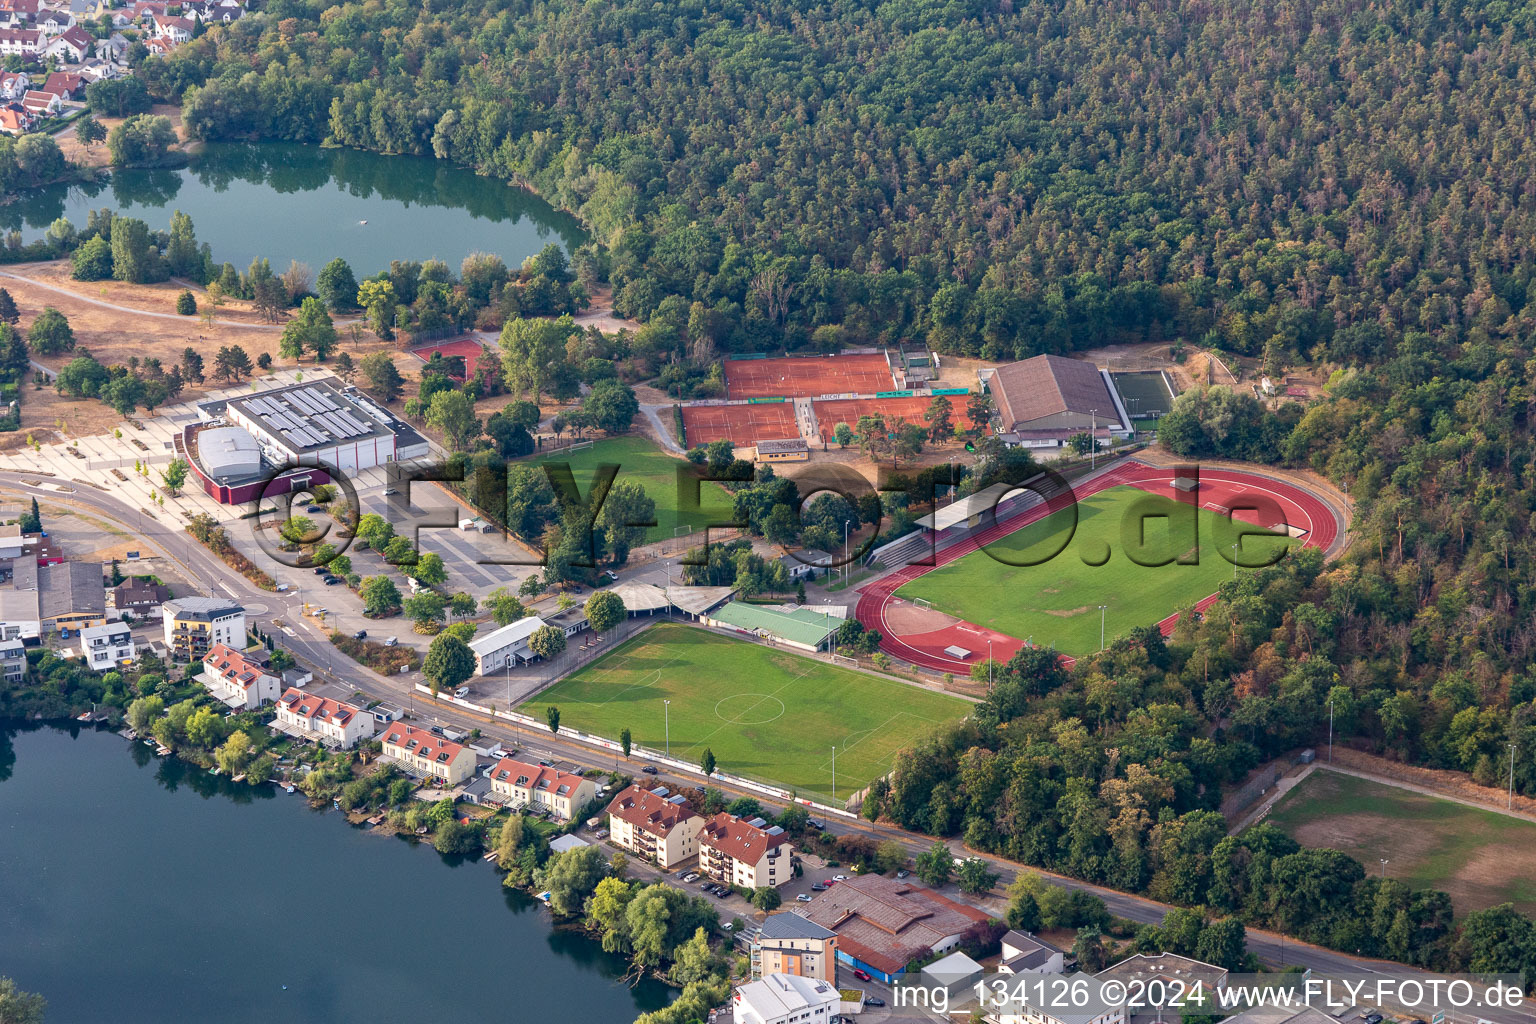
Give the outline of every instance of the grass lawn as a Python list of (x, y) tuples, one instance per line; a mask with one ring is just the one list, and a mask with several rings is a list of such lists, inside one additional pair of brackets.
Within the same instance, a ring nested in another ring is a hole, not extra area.
[(519, 708), (542, 722), (549, 704), (561, 708), (561, 725), (615, 739), (628, 727), (635, 743), (657, 751), (667, 749), (668, 721), (672, 755), (696, 763), (706, 747), (713, 751), (722, 770), (775, 783), (803, 795), (832, 796), (832, 748), (836, 746), (836, 791), (845, 798), (890, 768), (895, 752), (937, 724), (964, 716), (971, 705), (954, 697), (898, 683), (773, 648), (683, 625), (663, 624), (641, 633)]
[[(1233, 564), (1217, 550), (1232, 528), (1221, 515), (1198, 509), (1198, 564), (1170, 564), (1152, 567), (1135, 563), (1125, 553), (1131, 537), (1122, 537), (1122, 526), (1133, 530), (1142, 510), (1158, 514), (1176, 506), (1172, 500), (1124, 485), (1102, 491), (1077, 503), (1075, 533), (1072, 508), (1064, 509), (908, 583), (896, 591), (900, 597), (927, 599), (936, 609), (1019, 638), (1028, 638), (1071, 655), (1084, 655), (1099, 650), (1101, 605), (1105, 605), (1105, 640), (1155, 622), (1216, 592), (1233, 574)], [(1169, 518), (1143, 518), (1148, 556), (1181, 557), (1194, 553), (1194, 544), (1175, 552)], [(1243, 547), (1243, 560), (1256, 563), (1290, 540), (1277, 537), (1247, 537)]]
[(1536, 823), (1389, 786), (1320, 768), (1284, 796), (1265, 819), (1306, 845), (1336, 849), (1356, 857), (1371, 874), (1382, 871), (1381, 858), (1387, 858), (1386, 874), (1415, 887), (1430, 887), (1450, 892), (1457, 915), (1511, 901), (1524, 913), (1536, 912)]
[[(687, 465), (683, 460), (669, 455), (650, 440), (640, 437), (623, 436), (595, 441), (591, 447), (572, 452), (562, 449), (531, 460), (536, 464), (547, 462), (569, 462), (575, 481), (583, 496), (588, 495), (596, 466), (605, 463), (615, 463), (620, 467), (615, 482), (634, 479), (656, 503), (657, 525), (646, 530), (645, 544), (673, 537), (675, 528), (686, 523), (679, 514), (679, 490), (676, 473), (678, 466)], [(704, 521), (727, 521), (730, 515), (732, 499), (719, 484), (705, 483), (700, 485), (699, 497), (702, 513), (694, 516), (701, 528)]]

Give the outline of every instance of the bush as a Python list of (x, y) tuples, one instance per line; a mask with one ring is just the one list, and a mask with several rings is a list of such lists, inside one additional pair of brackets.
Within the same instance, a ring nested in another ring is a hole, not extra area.
[(178, 297), (176, 301), (176, 311), (179, 315), (190, 316), (197, 314), (197, 305), (194, 295), (188, 290), (184, 290)]

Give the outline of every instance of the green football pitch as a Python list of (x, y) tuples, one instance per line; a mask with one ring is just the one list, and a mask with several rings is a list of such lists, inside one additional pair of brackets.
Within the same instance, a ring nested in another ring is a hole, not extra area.
[(533, 460), (534, 464), (566, 462), (570, 464), (575, 483), (584, 497), (589, 494), (596, 467), (605, 463), (617, 464), (619, 468), (615, 483), (627, 480), (637, 482), (656, 503), (656, 525), (647, 529), (644, 543), (650, 543), (674, 537), (678, 526), (693, 525), (701, 527), (705, 521), (723, 522), (730, 521), (731, 497), (718, 483), (700, 483), (699, 501), (702, 511), (685, 519), (679, 510), (680, 500), (677, 467), (688, 465), (679, 458), (668, 455), (651, 441), (637, 437), (617, 437), (595, 441), (591, 446), (574, 450), (560, 449)]
[(890, 769), (895, 753), (941, 723), (961, 718), (971, 707), (961, 699), (689, 626), (663, 623), (645, 631), (523, 705), (519, 710), (542, 721), (549, 705), (559, 706), (562, 725), (616, 740), (627, 727), (635, 743), (660, 752), (669, 746), (673, 757), (697, 763), (706, 747), (714, 753), (720, 770), (772, 783), (804, 795), (828, 800), (832, 794), (833, 747), (836, 751), (836, 791), (844, 799)]
[[(1229, 551), (1237, 528), (1217, 513), (1201, 509), (1196, 512), (1197, 540), (1165, 514), (1175, 509), (1187, 517), (1188, 510), (1169, 499), (1127, 486), (1110, 488), (1077, 502), (1075, 530), (1072, 509), (1064, 509), (907, 583), (895, 592), (902, 598), (928, 600), (933, 608), (1009, 635), (1077, 657), (1099, 650), (1101, 604), (1104, 608), (1104, 635), (1106, 642), (1138, 626), (1152, 624), (1214, 593), (1235, 574)], [(1273, 534), (1245, 537), (1238, 560), (1244, 565), (1265, 564), (1295, 541)], [(1174, 558), (1165, 565), (1139, 564)], [(1126, 552), (1138, 550), (1136, 562)], [(1241, 523), (1244, 532), (1258, 529)]]

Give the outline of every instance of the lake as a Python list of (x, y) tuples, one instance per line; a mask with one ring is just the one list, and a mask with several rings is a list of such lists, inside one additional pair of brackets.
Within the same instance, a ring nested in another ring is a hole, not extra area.
[(463, 257), (477, 250), (497, 254), (512, 268), (553, 241), (569, 251), (585, 239), (577, 221), (528, 192), (439, 160), (287, 143), (210, 143), (182, 169), (115, 170), (109, 178), (89, 185), (55, 186), (33, 190), (0, 207), (0, 230), (21, 229), (28, 242), (38, 238), (60, 216), (83, 228), (89, 211), (106, 208), (145, 220), (153, 230), (167, 230), (172, 212), (178, 209), (192, 217), (199, 241), (209, 243), (215, 259), (243, 271), (255, 257), (265, 256), (279, 273), (294, 259), (308, 264), (315, 272), (337, 255), (347, 260), (359, 278), (388, 268), (391, 259), (442, 259), (456, 272)]
[(237, 785), (106, 732), (37, 728), (0, 722), (0, 973), (48, 999), (48, 1024), (80, 1022), (248, 1021), (473, 1020), (623, 1024), (671, 999), (667, 987), (649, 980), (632, 989), (620, 979), (628, 965), (580, 932), (552, 928), (546, 910), (532, 898), (501, 888), (499, 875), (485, 862), (446, 859), (428, 847), (350, 827), (337, 813), (311, 811), (306, 800), (273, 788)]

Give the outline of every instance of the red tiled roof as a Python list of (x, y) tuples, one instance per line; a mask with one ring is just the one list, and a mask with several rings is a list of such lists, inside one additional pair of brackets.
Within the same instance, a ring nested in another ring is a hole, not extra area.
[(706, 822), (699, 835), (700, 846), (709, 846), (739, 861), (755, 865), (760, 861), (766, 851), (777, 847), (787, 839), (782, 834), (773, 835), (734, 816), (721, 812)]
[(491, 768), (489, 777), (492, 781), (564, 797), (571, 796), (585, 779), (580, 775), (562, 772), (552, 767), (532, 765), (510, 758), (503, 758)]
[(651, 834), (665, 837), (675, 827), (693, 817), (698, 813), (685, 800), (676, 803), (670, 802), (670, 796), (661, 796), (652, 791), (643, 789), (638, 785), (631, 785), (617, 795), (607, 809), (609, 814)]
[(246, 689), (255, 684), (262, 676), (267, 674), (261, 665), (222, 643), (214, 645), (204, 660), (205, 669), (226, 680), (237, 684)]
[(961, 933), (975, 923), (987, 921), (987, 915), (976, 908), (961, 904), (930, 890), (901, 881), (878, 876), (860, 876), (837, 884), (801, 911), (808, 919), (837, 933), (841, 950), (887, 973), (902, 969), (915, 954), (926, 953), (945, 937)]
[(359, 709), (349, 704), (331, 699), (311, 695), (295, 687), (291, 687), (280, 697), (280, 704), (292, 713), (305, 718), (310, 721), (330, 721), (344, 729), (354, 716), (359, 713)]
[(451, 764), (464, 749), (461, 745), (451, 742), (428, 731), (393, 722), (386, 731), (381, 741), (383, 745), (401, 748), (414, 757), (424, 758), (445, 766)]

